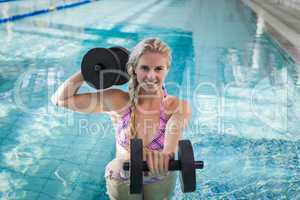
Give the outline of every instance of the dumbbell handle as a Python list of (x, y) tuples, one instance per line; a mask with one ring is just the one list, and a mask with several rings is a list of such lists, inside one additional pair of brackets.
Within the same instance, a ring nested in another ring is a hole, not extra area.
[[(179, 160), (170, 160), (169, 163), (169, 171), (181, 170), (181, 164)], [(203, 161), (194, 161), (194, 165), (196, 169), (201, 169), (205, 166), (204, 165)], [(130, 163), (129, 162), (125, 162), (123, 165), (123, 169), (128, 171), (130, 167)], [(143, 161), (143, 171), (150, 171), (149, 169), (146, 161)]]

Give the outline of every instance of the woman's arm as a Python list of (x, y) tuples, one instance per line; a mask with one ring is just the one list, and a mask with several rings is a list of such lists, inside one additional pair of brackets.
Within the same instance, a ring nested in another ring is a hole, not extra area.
[(59, 106), (63, 105), (63, 101), (64, 101), (69, 98), (74, 96), (77, 92), (82, 84), (84, 80), (82, 75), (81, 72), (82, 71), (78, 71), (65, 81), (57, 90), (51, 98), (52, 103)]
[(92, 93), (87, 93), (77, 94), (77, 92), (84, 81), (81, 71), (74, 74), (61, 85), (53, 95), (51, 98), (52, 103), (58, 106), (62, 106), (75, 111), (86, 113), (94, 113), (116, 111), (121, 110), (126, 104), (128, 97), (127, 93), (122, 91), (122, 90), (110, 88), (108, 89)]
[(169, 162), (170, 156), (175, 154), (177, 152), (178, 144), (179, 139), (182, 137), (183, 129), (187, 126), (189, 119), (191, 115), (191, 110), (187, 102), (179, 100), (175, 98), (169, 110), (173, 110), (170, 118), (167, 123), (166, 131), (165, 133), (164, 148), (162, 152), (147, 150), (145, 150), (144, 154), (144, 158), (147, 162), (150, 172), (149, 174), (152, 175), (168, 172)]
[(175, 109), (173, 113), (167, 123), (166, 131), (165, 136), (164, 147), (163, 152), (170, 153), (175, 153), (177, 152), (178, 142), (179, 140), (182, 136), (184, 128), (186, 127), (190, 118), (191, 114), (191, 110), (189, 106), (187, 101), (179, 100), (175, 103)]

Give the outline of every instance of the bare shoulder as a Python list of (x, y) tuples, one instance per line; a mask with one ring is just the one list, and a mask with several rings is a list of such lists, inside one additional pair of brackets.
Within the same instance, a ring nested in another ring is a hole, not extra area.
[(114, 88), (110, 88), (107, 92), (105, 96), (106, 100), (110, 101), (108, 102), (112, 108), (113, 112), (116, 114), (122, 113), (124, 111), (128, 108), (130, 102), (129, 93), (120, 89)]
[(128, 92), (122, 90), (117, 88), (110, 88), (106, 90), (103, 91), (107, 91), (107, 95), (112, 95), (113, 97), (117, 97), (122, 98), (119, 100), (126, 100), (128, 98), (129, 100), (129, 96)]
[(182, 116), (185, 118), (189, 118), (191, 114), (191, 111), (190, 106), (187, 100), (182, 100), (175, 96), (169, 95), (163, 100), (163, 104), (166, 114), (169, 115), (177, 114)]

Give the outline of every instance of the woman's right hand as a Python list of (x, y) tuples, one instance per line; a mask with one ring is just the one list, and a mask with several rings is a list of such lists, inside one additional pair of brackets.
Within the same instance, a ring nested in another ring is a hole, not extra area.
[(150, 171), (148, 173), (144, 173), (147, 175), (147, 174), (151, 176), (160, 175), (165, 175), (168, 173), (169, 165), (169, 160), (174, 157), (174, 153), (167, 152), (154, 150), (151, 150), (144, 148), (144, 159), (147, 163), (148, 167)]

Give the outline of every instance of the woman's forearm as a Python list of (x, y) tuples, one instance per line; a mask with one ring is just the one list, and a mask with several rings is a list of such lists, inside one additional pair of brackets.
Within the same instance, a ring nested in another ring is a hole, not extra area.
[(64, 82), (57, 90), (53, 95), (51, 99), (52, 102), (57, 105), (59, 102), (67, 99), (75, 95), (84, 81), (81, 71), (78, 71), (65, 81)]

